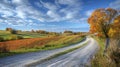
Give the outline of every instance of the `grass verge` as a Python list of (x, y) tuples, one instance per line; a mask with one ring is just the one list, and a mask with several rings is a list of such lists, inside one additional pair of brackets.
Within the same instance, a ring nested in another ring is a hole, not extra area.
[[(106, 56), (103, 55), (104, 47), (104, 41), (106, 40), (102, 39), (99, 38), (95, 37), (94, 37), (98, 42), (99, 43), (99, 47), (100, 47), (98, 52), (97, 53), (94, 57), (92, 61), (91, 62), (91, 67), (116, 67), (114, 62), (112, 62), (109, 60), (110, 58)], [(109, 51), (108, 50), (108, 52), (109, 52)]]

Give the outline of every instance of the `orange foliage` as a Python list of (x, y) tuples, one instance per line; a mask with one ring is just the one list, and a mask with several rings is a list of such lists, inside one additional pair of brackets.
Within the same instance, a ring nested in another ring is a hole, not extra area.
[[(119, 23), (120, 25), (120, 23), (118, 19), (120, 19), (120, 17), (116, 18), (116, 14), (117, 16), (119, 12), (117, 10), (110, 8), (106, 8), (108, 9), (99, 9), (95, 10), (92, 14), (88, 19), (88, 23), (90, 24), (90, 31), (91, 33), (95, 33), (100, 34), (97, 36), (103, 36), (107, 38), (111, 37), (110, 36), (109, 33), (112, 27), (112, 23), (113, 24), (113, 28), (118, 34), (118, 30), (117, 29), (119, 29), (120, 29), (120, 28), (119, 28), (116, 27), (120, 27)], [(111, 34), (113, 32), (112, 30)], [(116, 30), (115, 28), (116, 28), (117, 28)]]

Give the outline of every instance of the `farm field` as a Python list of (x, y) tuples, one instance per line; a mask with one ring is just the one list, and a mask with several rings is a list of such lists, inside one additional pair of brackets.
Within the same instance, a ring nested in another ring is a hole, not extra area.
[(50, 36), (49, 37), (52, 35), (44, 34), (37, 33), (27, 32), (19, 32), (16, 34), (11, 34), (11, 32), (10, 31), (0, 30), (0, 42), (4, 41), (8, 41), (22, 39), (35, 38), (41, 38)]
[(28, 52), (32, 52), (46, 50), (54, 49), (63, 47), (73, 44), (80, 42), (84, 37), (85, 36), (76, 35), (64, 36), (66, 35), (62, 35), (60, 36), (55, 36), (40, 38), (31, 38), (27, 39), (15, 40), (10, 41), (0, 42), (0, 50), (1, 54), (0, 52), (0, 57), (3, 57), (16, 54), (24, 53)]

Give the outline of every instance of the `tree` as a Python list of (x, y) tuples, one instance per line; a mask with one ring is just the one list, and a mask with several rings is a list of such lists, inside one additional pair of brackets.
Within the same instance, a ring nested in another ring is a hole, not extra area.
[(11, 32), (11, 34), (17, 34), (17, 30), (13, 29), (9, 32)]
[(12, 34), (17, 34), (18, 30), (17, 30), (10, 28), (6, 28), (6, 31), (8, 31)]
[(35, 32), (32, 28), (31, 32), (34, 33)]
[(6, 28), (6, 31), (11, 31), (13, 29), (11, 28)]
[(101, 34), (104, 35), (102, 36), (106, 38), (106, 42), (104, 52), (106, 52), (106, 50), (109, 44), (110, 38), (109, 33), (112, 27), (112, 25), (116, 17), (117, 17), (119, 12), (117, 10), (110, 8), (106, 8), (108, 9), (99, 9), (95, 10), (92, 14), (88, 19), (88, 23), (90, 24), (90, 32), (93, 33)]

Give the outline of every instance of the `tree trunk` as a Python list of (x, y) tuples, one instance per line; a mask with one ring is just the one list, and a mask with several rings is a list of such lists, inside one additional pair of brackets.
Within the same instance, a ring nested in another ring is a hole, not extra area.
[(110, 38), (108, 36), (106, 39), (105, 45), (104, 54), (105, 54), (109, 45)]

